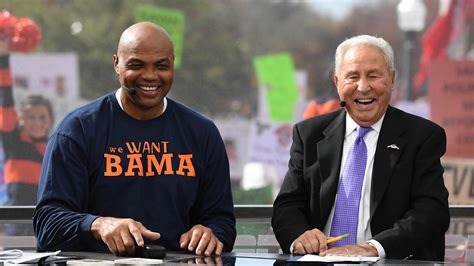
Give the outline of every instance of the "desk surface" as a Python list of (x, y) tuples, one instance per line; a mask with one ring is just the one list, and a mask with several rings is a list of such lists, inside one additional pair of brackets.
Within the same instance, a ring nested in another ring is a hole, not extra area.
[[(290, 255), (255, 253), (225, 253), (219, 257), (203, 257), (192, 254), (181, 252), (168, 252), (161, 265), (187, 265), (191, 264), (212, 265), (247, 266), (291, 265), (324, 265), (320, 263), (303, 263), (287, 262), (292, 257)], [(108, 260), (123, 259), (123, 257), (118, 257), (111, 254), (80, 252), (63, 252), (59, 255), (66, 256), (102, 260)], [(375, 264), (377, 265), (400, 264), (412, 264), (435, 265), (443, 264), (445, 262), (439, 262), (417, 261), (413, 260), (409, 261), (403, 260), (381, 260)]]

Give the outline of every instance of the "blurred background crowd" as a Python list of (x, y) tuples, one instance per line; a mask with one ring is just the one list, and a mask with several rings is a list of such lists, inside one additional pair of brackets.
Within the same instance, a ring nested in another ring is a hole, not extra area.
[[(51, 125), (45, 124), (52, 130), (69, 111), (120, 87), (111, 62), (122, 30), (137, 21), (150, 20), (162, 25), (170, 33), (176, 48), (176, 68), (174, 85), (169, 95), (214, 120), (224, 138), (230, 162), (234, 201), (238, 204), (270, 204), (278, 191), (287, 168), (292, 128), (294, 122), (340, 108), (332, 76), (335, 48), (343, 39), (360, 34), (370, 34), (385, 38), (394, 47), (397, 78), (391, 104), (407, 111), (432, 120), (444, 127), (448, 136), (448, 151), (443, 159), (446, 185), (450, 191), (450, 204), (474, 204), (474, 0), (468, 0), (222, 0), (139, 0), (135, 1), (117, 0), (2, 0), (1, 5), (0, 32), (16, 27), (38, 43), (29, 43), (28, 49), (13, 49), (10, 54), (12, 102), (19, 113), (24, 109), (21, 103), (31, 95), (40, 95), (52, 104)], [(1, 202), (10, 204), (5, 188), (4, 172), (6, 140), (2, 141), (0, 162)], [(0, 117), (1, 138), (5, 140), (8, 131), (3, 126), (11, 122), (11, 113), (1, 111)], [(21, 18), (29, 18), (28, 25), (20, 24)], [(0, 101), (5, 108), (6, 101), (3, 97)], [(12, 23), (11, 16), (19, 19)]]

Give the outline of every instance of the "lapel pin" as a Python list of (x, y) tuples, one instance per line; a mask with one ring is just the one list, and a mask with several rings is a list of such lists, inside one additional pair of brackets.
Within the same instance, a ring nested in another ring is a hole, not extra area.
[(388, 145), (387, 148), (389, 148), (399, 150), (399, 147), (395, 144), (390, 144), (392, 145)]

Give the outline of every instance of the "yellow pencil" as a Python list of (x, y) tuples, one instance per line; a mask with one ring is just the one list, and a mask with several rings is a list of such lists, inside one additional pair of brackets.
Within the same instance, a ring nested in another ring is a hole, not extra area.
[(348, 236), (349, 236), (349, 234), (346, 234), (342, 235), (334, 237), (329, 237), (327, 240), (327, 244), (331, 244)]

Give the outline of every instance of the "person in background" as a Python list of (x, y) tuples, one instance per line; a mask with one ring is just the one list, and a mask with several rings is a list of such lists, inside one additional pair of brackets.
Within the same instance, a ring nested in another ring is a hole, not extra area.
[[(447, 190), (443, 180), (443, 169), (440, 160), (446, 149), (446, 135), (444, 129), (432, 122), (404, 112), (389, 105), (395, 78), (393, 49), (385, 40), (373, 36), (361, 35), (346, 40), (339, 45), (336, 51), (334, 80), (340, 100), (345, 107), (334, 112), (302, 121), (294, 126), (289, 168), (279, 194), (274, 202), (272, 224), (276, 237), (285, 253), (304, 254), (318, 253), (323, 256), (330, 254), (373, 256), (391, 259), (444, 260), (444, 235), (449, 226), (450, 219)], [(328, 237), (334, 237), (347, 234), (346, 238), (328, 245)]]
[[(316, 116), (321, 115), (335, 111), (341, 107), (339, 103), (337, 93), (331, 91), (328, 95), (324, 96), (320, 96), (316, 98), (311, 100), (308, 104), (303, 114), (303, 119), (307, 119)], [(331, 64), (331, 66), (328, 66), (319, 80), (317, 88), (320, 87), (324, 88), (328, 88), (333, 87), (333, 80), (334, 64)]]
[(332, 112), (340, 108), (340, 105), (338, 101), (334, 99), (328, 99), (328, 100), (321, 102), (316, 101), (318, 100), (311, 100), (307, 107), (306, 108), (303, 114), (303, 119), (307, 119), (316, 116)]
[(6, 187), (7, 199), (4, 205), (35, 205), (42, 162), (48, 137), (53, 124), (53, 111), (50, 101), (39, 95), (31, 95), (22, 100), (18, 114), (15, 109), (12, 87), (12, 75), (10, 67), (10, 53), (9, 40), (0, 36), (0, 131), (3, 147), (5, 159), (4, 174), (4, 180)]
[(6, 201), (6, 188), (4, 182), (4, 173), (5, 157), (2, 140), (1, 142), (0, 140), (0, 205), (3, 205)]
[(47, 147), (42, 170), (37, 206), (34, 212), (33, 219), (38, 248), (43, 251), (64, 250), (104, 252), (109, 251), (117, 255), (133, 255), (136, 245), (142, 246), (146, 243), (159, 244), (170, 250), (184, 249), (205, 256), (232, 250), (236, 235), (235, 220), (231, 191), (228, 160), (223, 141), (214, 123), (191, 109), (167, 97), (172, 85), (174, 74), (174, 51), (172, 42), (167, 32), (158, 25), (148, 22), (141, 22), (128, 27), (120, 37), (117, 52), (113, 57), (113, 64), (121, 85), (119, 89), (92, 102), (70, 113), (61, 123), (51, 137)]

